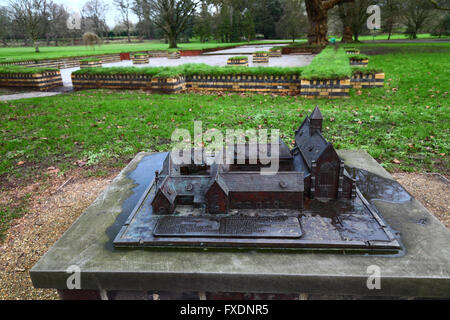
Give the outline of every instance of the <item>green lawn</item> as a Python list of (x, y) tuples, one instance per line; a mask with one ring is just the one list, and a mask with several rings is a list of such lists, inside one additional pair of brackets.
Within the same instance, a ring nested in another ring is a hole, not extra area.
[[(88, 165), (116, 163), (121, 166), (137, 152), (149, 150), (168, 150), (172, 131), (176, 128), (188, 128), (192, 130), (194, 120), (202, 120), (205, 128), (280, 128), (288, 143), (292, 140), (293, 131), (316, 104), (320, 106), (325, 118), (325, 136), (339, 148), (365, 149), (388, 169), (448, 172), (450, 120), (448, 92), (448, 84), (450, 77), (449, 44), (428, 44), (400, 45), (392, 44), (382, 47), (372, 44), (360, 46), (363, 53), (380, 53), (369, 57), (371, 66), (384, 68), (386, 75), (386, 84), (384, 89), (365, 89), (360, 92), (352, 90), (350, 100), (305, 100), (300, 97), (228, 94), (223, 96), (187, 94), (173, 95), (160, 95), (128, 91), (84, 91), (66, 95), (0, 103), (1, 140), (0, 147), (0, 177), (13, 179), (50, 166), (57, 166), (65, 170), (71, 167), (76, 160), (87, 159)], [(394, 159), (400, 160), (400, 164), (393, 163)], [(24, 160), (23, 166), (16, 164)]]
[[(134, 43), (130, 44), (126, 43), (114, 44), (104, 44), (100, 46), (95, 46), (95, 51), (92, 47), (82, 46), (44, 46), (40, 47), (40, 53), (35, 53), (33, 47), (16, 47), (0, 48), (0, 62), (21, 60), (42, 59), (46, 59), (79, 56), (89, 55), (108, 54), (127, 52), (145, 51), (154, 50), (168, 50), (168, 44), (157, 42), (145, 42), (143, 43)], [(231, 43), (207, 42), (209, 43), (192, 42), (194, 43), (182, 43), (178, 45), (179, 49), (190, 49), (194, 50), (199, 49), (203, 49), (248, 44), (247, 42)], [(264, 43), (264, 41), (252, 41), (251, 44), (257, 44)], [(290, 41), (277, 40), (272, 41), (282, 43)]]
[[(361, 41), (382, 40), (388, 40), (388, 34), (376, 34), (374, 38), (372, 35), (362, 35), (357, 38)], [(450, 38), (447, 36), (441, 36), (443, 37), (435, 36), (431, 36), (433, 35), (426, 33), (428, 34), (418, 34), (417, 37), (419, 39), (441, 39)], [(409, 39), (407, 34), (392, 34), (390, 40), (405, 40)], [(337, 39), (339, 39), (342, 37), (340, 36), (333, 36)]]
[[(89, 55), (106, 54), (154, 50), (168, 50), (168, 44), (156, 41), (148, 41), (141, 43), (124, 43), (104, 44), (100, 46), (96, 46), (94, 51), (91, 47), (81, 46), (40, 46), (40, 53), (35, 53), (33, 47), (16, 47), (0, 48), (0, 62), (21, 60), (42, 59), (46, 59), (79, 56)], [(183, 43), (179, 44), (179, 49), (202, 49), (220, 47), (224, 47), (242, 44), (248, 44), (247, 42), (231, 43), (222, 43), (213, 41), (206, 43), (202, 43), (195, 41), (190, 43)], [(421, 39), (438, 38), (427, 34), (419, 34), (417, 38)], [(394, 34), (390, 39), (406, 39), (405, 34)], [(387, 34), (375, 36), (375, 40), (387, 40)], [(360, 36), (361, 41), (373, 40), (373, 36)], [(288, 43), (293, 41), (287, 40), (270, 40), (270, 42)], [(252, 41), (251, 44), (260, 44), (269, 41)], [(299, 39), (295, 42), (305, 42), (305, 39)], [(340, 37), (335, 38), (340, 39)]]
[[(171, 149), (170, 138), (174, 128), (186, 128), (193, 132), (193, 120), (203, 120), (203, 129), (216, 128), (224, 131), (228, 128), (279, 128), (287, 144), (292, 144), (293, 132), (316, 105), (319, 105), (325, 118), (323, 135), (339, 149), (365, 149), (388, 170), (423, 171), (439, 172), (449, 175), (450, 120), (449, 99), (448, 95), (450, 75), (450, 44), (417, 44), (359, 45), (361, 52), (370, 56), (370, 66), (385, 69), (386, 83), (384, 88), (351, 91), (351, 98), (344, 100), (306, 100), (300, 97), (248, 94), (201, 95), (197, 94), (159, 95), (142, 92), (98, 90), (86, 91), (46, 98), (38, 98), (0, 103), (0, 184), (2, 189), (6, 185), (27, 182), (46, 172), (46, 168), (51, 166), (58, 167), (62, 173), (74, 167), (77, 160), (82, 160), (90, 174), (101, 174), (109, 166), (123, 167), (139, 151), (163, 151)], [(15, 205), (0, 206), (0, 236), (12, 219), (23, 214), (27, 199), (22, 199)]]

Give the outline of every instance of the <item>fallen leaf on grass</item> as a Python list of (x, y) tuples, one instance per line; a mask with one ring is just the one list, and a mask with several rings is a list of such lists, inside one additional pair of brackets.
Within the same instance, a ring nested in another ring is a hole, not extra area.
[(401, 162), (401, 161), (395, 158), (395, 159), (392, 160), (392, 163), (396, 164), (400, 164)]
[(75, 163), (74, 161), (74, 165), (76, 165), (80, 167), (82, 167), (87, 164), (87, 159), (83, 159), (79, 160), (78, 159)]

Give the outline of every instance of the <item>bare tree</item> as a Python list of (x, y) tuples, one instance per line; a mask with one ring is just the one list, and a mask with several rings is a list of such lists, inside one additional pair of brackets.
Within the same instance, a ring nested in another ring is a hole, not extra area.
[(304, 1), (302, 0), (285, 0), (283, 3), (283, 14), (279, 21), (277, 25), (277, 33), (282, 37), (289, 37), (294, 42), (297, 37), (301, 35), (306, 33), (307, 18), (305, 14)]
[(381, 12), (384, 30), (384, 31), (388, 33), (388, 40), (390, 40), (393, 30), (394, 26), (399, 23), (399, 19), (401, 11), (401, 4), (402, 0), (382, 0), (380, 4), (381, 8)]
[(11, 32), (12, 21), (11, 20), (10, 14), (6, 7), (0, 7), (0, 38), (2, 42), (4, 47), (8, 47), (7, 38), (10, 36)]
[(150, 19), (150, 5), (149, 0), (133, 0), (133, 3), (131, 9), (138, 18), (138, 23), (136, 24), (136, 28), (142, 40), (145, 37), (150, 38), (154, 35), (155, 31), (154, 23)]
[(131, 0), (114, 0), (114, 3), (119, 10), (121, 14), (122, 20), (123, 25), (126, 27), (128, 40), (129, 44), (131, 42), (130, 33), (130, 29), (131, 25), (129, 17), (129, 15), (131, 8)]
[(356, 42), (359, 42), (358, 38), (367, 19), (369, 15), (367, 13), (367, 8), (371, 2), (368, 0), (354, 0), (354, 2), (348, 3), (342, 3), (338, 5), (338, 14), (342, 22), (343, 28), (343, 32), (342, 42), (347, 43), (353, 42), (353, 37)]
[(409, 0), (402, 3), (402, 10), (405, 21), (407, 28), (407, 32), (411, 39), (416, 39), (418, 33), (426, 24), (430, 22), (434, 15), (434, 6), (430, 2), (421, 0)]
[(10, 0), (9, 5), (10, 5), (15, 22), (24, 30), (27, 36), (31, 39), (36, 52), (40, 52), (38, 42), (39, 35), (42, 30), (43, 21), (42, 19), (45, 13), (47, 6), (47, 0)]
[(47, 35), (48, 39), (53, 39), (57, 47), (58, 45), (58, 39), (68, 35), (69, 30), (68, 30), (66, 22), (69, 17), (69, 14), (63, 5), (53, 3), (49, 3), (48, 10), (47, 14), (48, 18)]
[(308, 43), (311, 44), (323, 45), (328, 43), (327, 33), (328, 29), (327, 23), (328, 21), (328, 11), (340, 3), (351, 2), (354, 0), (305, 0), (307, 13), (309, 22)]
[(90, 0), (85, 3), (82, 9), (82, 14), (86, 30), (96, 33), (98, 35), (106, 34), (108, 30), (105, 20), (105, 14), (109, 9), (108, 5), (101, 0)]
[(184, 30), (189, 19), (194, 13), (199, 1), (189, 0), (150, 0), (150, 16), (155, 24), (162, 30), (169, 41), (169, 48), (177, 48), (177, 38)]

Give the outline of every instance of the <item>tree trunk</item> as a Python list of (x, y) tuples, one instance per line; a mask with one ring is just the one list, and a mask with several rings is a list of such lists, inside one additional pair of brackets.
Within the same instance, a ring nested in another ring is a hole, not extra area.
[(171, 34), (168, 35), (169, 39), (169, 47), (170, 49), (175, 48), (177, 48), (176, 36), (175, 36)]
[(35, 52), (38, 53), (40, 52), (39, 46), (37, 40), (33, 39), (33, 45), (35, 48)]
[(308, 43), (318, 45), (324, 45), (328, 44), (327, 30), (328, 10), (322, 7), (321, 0), (306, 0), (306, 6), (307, 14), (309, 22), (308, 39)]
[(351, 26), (344, 26), (343, 35), (341, 42), (345, 43), (349, 43), (353, 42), (353, 31)]

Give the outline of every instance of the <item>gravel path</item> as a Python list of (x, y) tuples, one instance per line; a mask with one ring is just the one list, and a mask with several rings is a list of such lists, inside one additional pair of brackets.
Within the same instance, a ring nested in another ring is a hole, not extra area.
[[(107, 186), (119, 172), (115, 172), (105, 178), (83, 178), (81, 173), (74, 172), (63, 176), (52, 175), (48, 180), (30, 185), (24, 188), (0, 192), (0, 201), (6, 201), (31, 193), (28, 214), (16, 220), (8, 232), (5, 240), (0, 247), (0, 299), (59, 299), (55, 289), (33, 289), (28, 271), (39, 259)], [(392, 175), (443, 223), (450, 229), (450, 193), (448, 180), (437, 175), (402, 173), (396, 173)], [(64, 187), (60, 188), (69, 178), (73, 177)]]
[(39, 259), (56, 241), (105, 188), (118, 172), (106, 178), (92, 178), (86, 179), (75, 175), (64, 187), (55, 192), (70, 177), (53, 177), (53, 181), (34, 184), (17, 190), (11, 190), (0, 193), (0, 201), (5, 201), (31, 193), (32, 195), (29, 204), (28, 214), (14, 221), (13, 225), (9, 230), (4, 242), (0, 246), (0, 299), (59, 299), (55, 289), (34, 289), (29, 276), (29, 270)]

